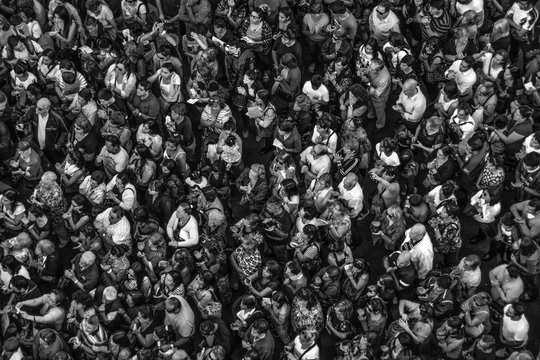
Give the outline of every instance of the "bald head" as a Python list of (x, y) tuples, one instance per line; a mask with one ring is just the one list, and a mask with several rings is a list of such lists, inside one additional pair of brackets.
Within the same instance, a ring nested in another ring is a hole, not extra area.
[(40, 98), (37, 103), (37, 107), (42, 109), (47, 108), (47, 111), (51, 104), (51, 103), (49, 99), (45, 98)]
[(414, 225), (413, 225), (411, 229), (410, 228), (409, 236), (412, 242), (414, 243), (418, 242), (422, 240), (426, 234), (426, 229), (424, 225), (419, 223), (418, 223)]
[(347, 174), (343, 181), (343, 185), (346, 190), (349, 190), (356, 186), (357, 182), (358, 183), (358, 176), (352, 173), (348, 173), (350, 174)]
[(407, 79), (403, 84), (402, 91), (405, 95), (410, 97), (415, 95), (416, 94), (418, 90), (417, 89), (418, 83), (416, 80), (412, 79)]
[(409, 265), (411, 261), (412, 257), (411, 253), (408, 251), (402, 251), (399, 255), (397, 259), (396, 264), (399, 267), (403, 267)]

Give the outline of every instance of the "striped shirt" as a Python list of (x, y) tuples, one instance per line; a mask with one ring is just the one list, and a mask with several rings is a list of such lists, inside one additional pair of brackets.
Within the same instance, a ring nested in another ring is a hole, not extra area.
[[(447, 10), (443, 10), (443, 15), (437, 18), (430, 16), (430, 23), (426, 25), (420, 24), (422, 32), (423, 39), (426, 40), (430, 37), (427, 30), (431, 30), (439, 39), (439, 43), (442, 44), (447, 40), (448, 36), (450, 30), (452, 25), (452, 20)], [(422, 11), (427, 15), (429, 13), (426, 8)]]

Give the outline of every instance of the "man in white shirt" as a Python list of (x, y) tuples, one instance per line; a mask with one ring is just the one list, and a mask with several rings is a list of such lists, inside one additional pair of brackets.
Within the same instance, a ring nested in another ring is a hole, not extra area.
[(128, 165), (129, 159), (129, 155), (126, 150), (121, 147), (118, 137), (112, 135), (108, 135), (105, 140), (105, 144), (96, 159), (96, 166), (100, 167), (102, 166), (104, 171), (109, 179), (111, 179), (117, 174), (124, 171)]
[(124, 211), (119, 206), (115, 206), (109, 208), (97, 215), (94, 225), (98, 231), (98, 234), (102, 239), (107, 250), (113, 246), (123, 244), (128, 246), (129, 248), (128, 254), (131, 254), (132, 247), (131, 230), (131, 226), (129, 220), (124, 215)]
[(319, 178), (322, 174), (330, 172), (331, 164), (330, 158), (327, 154), (327, 150), (325, 145), (317, 144), (309, 147), (301, 153), (300, 158), (301, 172), (305, 175), (305, 179), (306, 187), (310, 186), (312, 180)]
[(472, 97), (473, 93), (472, 89), (477, 80), (477, 76), (474, 70), (473, 66), (476, 62), (472, 56), (467, 56), (460, 60), (456, 60), (445, 73), (447, 79), (455, 81), (459, 92), (459, 96), (463, 98), (463, 100), (467, 101)]
[(358, 176), (350, 172), (338, 185), (339, 194), (339, 198), (346, 204), (349, 216), (352, 219), (357, 217), (362, 210), (363, 204), (363, 191), (358, 181)]
[(419, 279), (423, 280), (432, 269), (434, 256), (433, 245), (424, 225), (419, 223), (417, 223), (405, 232), (405, 239), (400, 247), (402, 251), (407, 250), (411, 253), (412, 257), (411, 261), (415, 267)]
[(396, 111), (400, 113), (404, 123), (410, 131), (414, 133), (423, 116), (426, 109), (426, 98), (418, 86), (418, 82), (414, 79), (407, 79), (403, 85), (402, 90), (396, 103), (397, 106)]
[(525, 309), (523, 304), (515, 302), (505, 306), (503, 310), (503, 315), (501, 323), (500, 341), (508, 348), (504, 348), (496, 352), (497, 357), (506, 358), (509, 353), (506, 349), (510, 348), (514, 350), (523, 348), (527, 345), (528, 339), (529, 324), (524, 314)]
[(399, 20), (395, 13), (391, 10), (392, 6), (388, 1), (382, 1), (371, 13), (369, 17), (369, 25), (372, 35), (376, 40), (381, 48), (388, 40), (389, 36), (392, 32), (396, 32), (400, 33)]
[[(475, 127), (475, 122), (472, 116), (472, 108), (469, 103), (464, 102), (460, 103), (454, 112), (451, 116), (449, 120), (449, 124), (451, 132), (449, 137), (455, 142), (459, 140), (463, 140), (469, 138), (473, 134)], [(455, 138), (451, 137), (455, 134)]]
[(329, 100), (329, 93), (328, 89), (322, 82), (322, 76), (318, 74), (314, 74), (311, 81), (306, 81), (301, 91), (310, 98), (312, 104), (312, 108), (316, 110), (322, 110), (328, 106)]

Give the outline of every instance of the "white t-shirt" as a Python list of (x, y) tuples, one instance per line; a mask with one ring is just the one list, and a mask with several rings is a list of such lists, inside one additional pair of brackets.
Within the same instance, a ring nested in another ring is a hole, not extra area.
[(484, 8), (484, 0), (472, 0), (472, 2), (468, 4), (461, 4), (460, 2), (456, 2), (456, 10), (458, 14), (462, 15), (467, 11), (472, 10), (476, 13), (482, 15), (480, 19), (478, 19), (478, 22), (479, 26), (483, 23), (484, 19), (484, 13), (483, 15)]
[(312, 100), (321, 100), (327, 102), (329, 101), (329, 92), (326, 86), (323, 83), (316, 91), (312, 86), (311, 81), (307, 81), (304, 85), (302, 91), (305, 95), (306, 95)]
[(299, 336), (297, 336), (294, 341), (294, 352), (297, 357), (297, 359), (306, 360), (318, 360), (319, 358), (319, 349), (318, 345), (314, 345), (314, 346), (310, 348), (302, 349), (302, 346), (300, 342)]
[(180, 100), (180, 96), (181, 92), (180, 89), (174, 93), (173, 86), (181, 86), (181, 79), (179, 75), (173, 72), (169, 84), (164, 84), (162, 78), (159, 84), (160, 86), (161, 94), (164, 100), (168, 102), (175, 102)]
[(504, 339), (511, 341), (523, 341), (528, 338), (529, 324), (524, 314), (519, 320), (515, 321), (506, 316), (506, 313), (511, 304), (509, 304), (504, 307), (502, 323), (501, 333)]
[(116, 172), (121, 172), (125, 170), (129, 161), (129, 156), (127, 152), (120, 146), (120, 150), (117, 154), (113, 154), (106, 150), (108, 149), (104, 145), (98, 157), (102, 159), (104, 165), (110, 165), (114, 168)]
[(510, 16), (513, 21), (527, 31), (531, 31), (536, 23), (538, 19), (538, 12), (535, 7), (529, 10), (521, 10), (517, 1), (512, 6), (507, 12), (507, 16)]
[(400, 161), (399, 156), (394, 150), (389, 156), (384, 153), (380, 148), (381, 143), (377, 143), (379, 144), (376, 144), (376, 152), (378, 155), (381, 161), (382, 161), (388, 166), (398, 166), (400, 165)]
[(462, 60), (456, 60), (445, 73), (446, 77), (450, 71), (454, 71), (455, 75), (455, 81), (458, 88), (460, 94), (466, 94), (475, 84), (477, 80), (477, 75), (473, 68), (471, 68), (463, 73), (459, 70)]
[(25, 81), (21, 81), (16, 75), (14, 70), (11, 70), (10, 75), (11, 77), (14, 81), (17, 88), (27, 89), (30, 84), (37, 83), (37, 79), (35, 75), (33, 73), (29, 72), (28, 73), (28, 77)]
[(532, 152), (535, 152), (540, 154), (540, 149), (536, 149), (534, 148), (530, 145), (533, 137), (534, 137), (534, 134), (529, 135), (531, 136), (526, 137), (523, 143), (523, 147), (525, 154), (528, 154)]

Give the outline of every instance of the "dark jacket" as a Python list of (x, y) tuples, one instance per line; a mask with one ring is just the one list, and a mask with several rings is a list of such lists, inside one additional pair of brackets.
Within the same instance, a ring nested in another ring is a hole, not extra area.
[[(67, 141), (68, 130), (61, 116), (54, 110), (50, 109), (46, 127), (45, 146), (43, 150), (48, 151), (54, 151), (63, 148)], [(34, 141), (39, 147), (38, 132), (38, 124), (39, 120), (36, 111), (36, 106), (32, 106), (25, 114), (23, 117), (30, 123)]]

